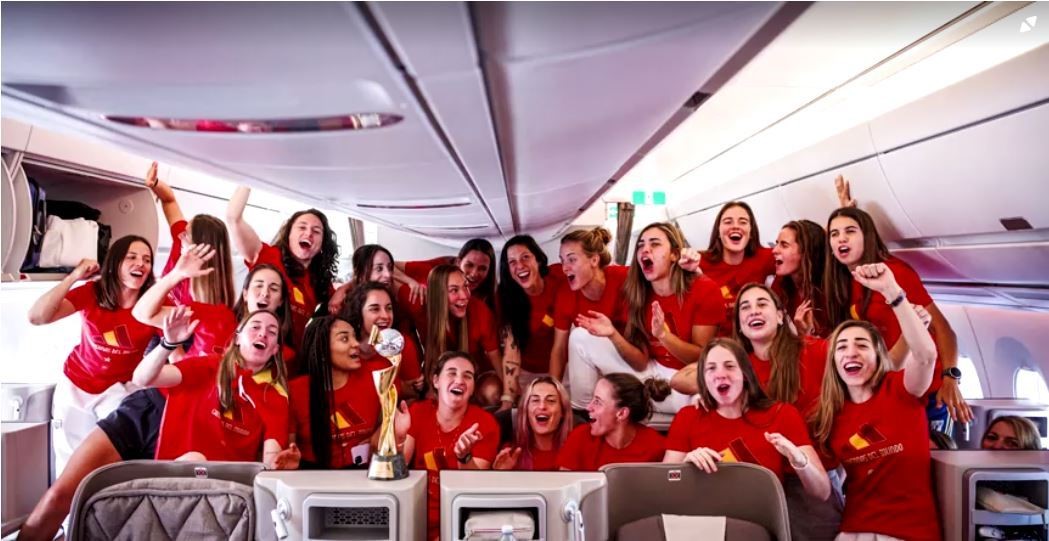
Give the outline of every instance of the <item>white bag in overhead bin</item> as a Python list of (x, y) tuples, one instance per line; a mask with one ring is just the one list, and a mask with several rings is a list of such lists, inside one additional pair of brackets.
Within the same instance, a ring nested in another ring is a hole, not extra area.
[(97, 222), (81, 218), (69, 220), (63, 219), (56, 216), (48, 216), (47, 230), (43, 239), (39, 263), (39, 267), (43, 268), (66, 267), (74, 267), (83, 259), (98, 259), (98, 235), (99, 227)]

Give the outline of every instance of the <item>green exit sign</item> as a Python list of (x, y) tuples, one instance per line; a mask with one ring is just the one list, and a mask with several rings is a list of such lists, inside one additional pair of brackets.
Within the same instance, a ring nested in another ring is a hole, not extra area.
[(666, 195), (664, 191), (659, 191), (647, 192), (639, 190), (632, 193), (632, 203), (635, 205), (644, 205), (648, 204), (655, 205), (666, 205)]

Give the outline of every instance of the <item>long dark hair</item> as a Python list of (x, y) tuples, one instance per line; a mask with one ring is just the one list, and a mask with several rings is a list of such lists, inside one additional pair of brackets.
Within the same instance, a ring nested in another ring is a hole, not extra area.
[[(294, 213), (291, 217), (282, 224), (273, 241), (273, 245), (280, 250), (285, 269), (290, 279), (297, 279), (308, 273), (312, 288), (319, 304), (326, 305), (329, 299), (335, 275), (337, 271), (339, 248), (334, 231), (330, 227), (327, 217), (323, 212), (312, 208)], [(288, 241), (292, 226), (298, 218), (305, 214), (312, 214), (321, 222), (323, 230), (321, 241), (321, 248), (315, 256), (310, 261), (308, 268), (304, 268), (291, 252)]]
[(146, 238), (136, 235), (127, 235), (116, 240), (110, 247), (100, 267), (100, 279), (95, 282), (93, 287), (97, 302), (100, 308), (111, 311), (120, 309), (120, 293), (123, 287), (120, 278), (120, 267), (132, 244), (136, 242), (141, 242), (149, 248), (151, 265), (144, 282), (138, 292), (137, 301), (155, 282), (152, 266), (154, 255), (153, 247)]
[(351, 261), (352, 265), (352, 281), (355, 285), (359, 285), (365, 282), (371, 281), (371, 275), (373, 267), (373, 261), (377, 253), (385, 253), (388, 257), (392, 266), (395, 261), (391, 252), (383, 246), (376, 244), (366, 244), (357, 248), (353, 253)]
[(778, 326), (769, 349), (771, 368), (767, 394), (774, 400), (791, 404), (796, 401), (801, 388), (800, 359), (803, 344), (801, 339), (792, 332), (786, 322), (790, 316), (785, 310), (782, 302), (772, 290), (762, 284), (752, 282), (746, 285), (740, 290), (734, 308), (733, 322), (735, 338), (747, 353), (754, 353), (753, 343), (742, 333), (740, 302), (744, 294), (751, 289), (760, 289), (769, 295), (777, 311), (784, 315), (784, 322)]
[[(822, 290), (827, 246), (827, 235), (823, 227), (812, 221), (804, 219), (789, 222), (782, 227), (791, 230), (794, 234), (800, 258), (797, 274), (801, 282), (796, 284), (793, 275), (782, 276), (780, 282), (787, 299), (793, 298), (800, 293), (801, 298), (811, 300), (813, 307), (813, 312), (821, 311), (825, 302)], [(823, 318), (816, 318), (817, 322)]]
[(474, 251), (480, 252), (488, 256), (490, 261), (490, 268), (484, 280), (471, 293), (477, 293), (494, 313), (496, 311), (495, 302), (495, 288), (496, 284), (495, 273), (495, 269), (491, 268), (497, 261), (494, 249), (491, 243), (487, 240), (480, 238), (473, 238), (464, 243), (459, 252), (457, 263), (461, 264), (462, 261), (469, 252)]
[[(306, 374), (309, 378), (310, 401), (309, 406), (309, 420), (311, 428), (311, 442), (317, 463), (322, 468), (330, 468), (332, 459), (331, 452), (332, 435), (330, 426), (332, 413), (335, 409), (330, 346), (331, 329), (336, 321), (350, 322), (338, 316), (327, 315), (313, 318), (306, 328), (299, 356), (305, 359)], [(354, 333), (359, 332), (354, 327)]]
[(718, 213), (711, 232), (707, 251), (701, 255), (711, 263), (718, 263), (723, 259), (724, 246), (720, 238), (719, 232), (720, 222), (725, 212), (734, 207), (738, 207), (743, 208), (746, 212), (750, 221), (750, 236), (744, 251), (744, 257), (750, 257), (756, 254), (760, 246), (760, 236), (758, 226), (755, 220), (753, 211), (747, 203), (740, 201), (731, 201), (724, 204)]
[(517, 235), (508, 240), (501, 251), (499, 262), (499, 271), (500, 277), (498, 288), (500, 328), (508, 325), (519, 350), (523, 351), (527, 346), (531, 334), (530, 326), (532, 305), (528, 295), (512, 276), (508, 262), (508, 249), (514, 246), (523, 246), (530, 251), (537, 261), (540, 277), (545, 278), (549, 273), (548, 258), (531, 235)]
[[(379, 282), (369, 281), (356, 286), (352, 291), (345, 304), (345, 309), (338, 316), (350, 323), (355, 328), (355, 335), (359, 341), (363, 341), (367, 339), (363, 318), (363, 310), (369, 293), (373, 291), (380, 291), (386, 293), (391, 303), (395, 308), (396, 302), (385, 285)], [(397, 326), (396, 313), (394, 315), (393, 327)]]
[(280, 333), (284, 344), (292, 344), (293, 331), (289, 294), (289, 289), (279, 270), (275, 266), (265, 263), (260, 263), (251, 268), (244, 281), (240, 295), (234, 307), (235, 318), (240, 321), (246, 317), (248, 312), (245, 295), (256, 273), (262, 270), (269, 270), (276, 273), (281, 290), (281, 305), (272, 311), (276, 316), (280, 325)]
[[(851, 297), (853, 279), (849, 268), (836, 259), (829, 236), (825, 253), (824, 293), (826, 297), (828, 319), (831, 326), (836, 326), (850, 319), (850, 306), (854, 301)], [(890, 258), (891, 254), (878, 233), (873, 220), (865, 211), (852, 207), (838, 208), (831, 213), (827, 223), (828, 236), (831, 222), (838, 217), (846, 217), (855, 220), (864, 236), (863, 253), (858, 263), (859, 265), (883, 262)], [(861, 317), (866, 313), (872, 294), (870, 289), (864, 288), (856, 310)]]
[(747, 353), (739, 343), (729, 338), (716, 338), (708, 342), (699, 359), (697, 367), (697, 381), (701, 396), (705, 404), (712, 408), (716, 408), (717, 402), (713, 395), (707, 387), (704, 375), (705, 371), (705, 363), (711, 351), (717, 347), (725, 348), (731, 352), (744, 376), (743, 403), (744, 418), (749, 409), (765, 410), (771, 408), (776, 402), (766, 394), (760, 385)]

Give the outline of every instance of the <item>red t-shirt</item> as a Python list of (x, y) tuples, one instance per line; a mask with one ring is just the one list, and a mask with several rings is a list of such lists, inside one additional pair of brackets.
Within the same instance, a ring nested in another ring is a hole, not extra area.
[(150, 341), (159, 332), (154, 327), (141, 323), (134, 318), (131, 309), (104, 310), (98, 304), (93, 283), (85, 283), (71, 290), (64, 296), (82, 316), (82, 340), (68, 356), (63, 368), (64, 373), (75, 386), (88, 393), (99, 394), (114, 384), (131, 380), (135, 368), (141, 360)]
[(529, 325), (530, 335), (527, 347), (521, 353), (522, 369), (534, 373), (548, 373), (551, 354), (553, 348), (555, 325), (555, 306), (560, 290), (564, 287), (565, 279), (560, 264), (549, 266), (551, 271), (544, 279), (544, 289), (539, 295), (529, 297), (531, 308)]
[[(472, 355), (477, 364), (477, 374), (493, 369), (485, 353), (499, 349), (499, 343), (494, 316), (486, 304), (481, 300), (472, 296), (467, 307), (468, 338), (470, 343), (464, 346), (458, 343), (458, 334), (451, 331), (447, 331), (446, 351), (464, 350)], [(427, 338), (428, 324), (418, 328), (420, 337), (425, 344)]]
[(784, 473), (792, 471), (787, 458), (780, 454), (773, 445), (766, 440), (764, 432), (779, 433), (799, 447), (812, 444), (804, 421), (797, 409), (788, 404), (777, 403), (767, 410), (751, 410), (739, 419), (728, 419), (713, 411), (702, 411), (692, 406), (685, 407), (676, 414), (669, 431), (666, 444), (667, 449), (686, 453), (700, 447), (706, 447), (721, 452), (723, 462), (745, 462), (760, 465), (774, 472), (782, 481)]
[[(171, 272), (181, 257), (182, 243), (180, 236), (187, 231), (188, 224), (187, 220), (180, 220), (170, 226), (170, 230), (172, 242), (171, 250), (162, 272), (161, 276), (166, 276)], [(185, 279), (181, 281), (168, 293), (168, 297), (178, 305), (186, 305), (192, 301), (190, 283), (190, 279)]]
[(608, 444), (603, 436), (595, 437), (590, 434), (590, 424), (584, 424), (573, 429), (558, 455), (558, 466), (567, 470), (580, 471), (597, 471), (606, 464), (640, 462), (661, 462), (665, 452), (665, 438), (655, 430), (645, 425), (637, 425), (635, 437), (627, 446), (621, 449), (614, 448)]
[(426, 469), (428, 474), (427, 497), (427, 539), (435, 539), (439, 536), (440, 514), (440, 470), (459, 469), (460, 465), (454, 452), (454, 447), (460, 436), (476, 422), (479, 426), (479, 430), (483, 437), (476, 443), (471, 451), (473, 457), (491, 462), (496, 457), (500, 436), (499, 427), (493, 416), (481, 408), (473, 405), (469, 405), (460, 424), (450, 432), (443, 432), (437, 422), (437, 403), (432, 400), (422, 400), (412, 404), (409, 409), (412, 421), (409, 434), (414, 440), (414, 452), (411, 469)]
[(217, 378), (221, 356), (209, 355), (184, 360), (174, 365), (181, 373), (182, 379), (179, 385), (167, 389), (168, 396), (157, 444), (156, 459), (174, 459), (190, 451), (200, 452), (210, 461), (259, 461), (264, 440), (275, 439), (283, 448), (287, 447), (289, 431), (289, 404), (287, 390), (274, 382), (268, 370), (255, 374), (239, 368), (233, 383), (234, 409), (224, 413), (220, 411)]
[[(713, 281), (703, 275), (694, 279), (682, 302), (677, 295), (660, 296), (651, 291), (645, 305), (644, 322), (649, 323), (652, 317), (652, 302), (658, 302), (664, 312), (666, 324), (674, 335), (686, 342), (692, 342), (692, 326), (718, 326), (723, 322), (725, 315), (721, 298)], [(671, 354), (660, 341), (651, 335), (651, 324), (646, 324), (644, 329), (648, 342), (648, 355), (666, 367), (677, 370), (683, 368), (686, 363)]]
[[(371, 456), (371, 449), (358, 449), (356, 454), (363, 457), (360, 462), (355, 462), (353, 449), (360, 445), (368, 443), (374, 432), (380, 428), (381, 406), (372, 378), (372, 370), (383, 368), (372, 363), (365, 363), (359, 369), (352, 371), (345, 385), (333, 391), (334, 409), (331, 413), (331, 465), (318, 465), (325, 469), (339, 469), (368, 463)], [(309, 376), (301, 376), (290, 382), (292, 419), (297, 443), (301, 450), (303, 459), (315, 463), (317, 459), (313, 449), (310, 410), (311, 397)]]
[[(862, 310), (862, 300), (865, 288), (853, 278), (851, 294), (850, 317), (868, 321), (878, 329), (890, 350), (902, 336), (901, 328), (891, 306), (885, 303), (885, 298), (880, 294), (870, 289), (870, 301), (866, 310)], [(906, 293), (906, 302), (920, 305), (924, 307), (932, 304), (933, 300), (923, 285), (919, 276), (907, 263), (895, 257), (891, 257), (884, 262), (893, 273), (898, 284)], [(936, 367), (929, 392), (936, 392), (942, 384), (942, 362), (938, 356), (936, 362)]]
[(607, 315), (621, 330), (626, 323), (626, 314), (622, 299), (622, 288), (629, 270), (628, 266), (610, 265), (604, 268), (606, 282), (605, 287), (600, 298), (595, 301), (586, 298), (581, 291), (574, 291), (566, 285), (562, 287), (557, 297), (554, 317), (556, 329), (567, 331), (571, 329), (577, 316), (581, 314), (587, 315), (590, 310)]
[[(247, 264), (250, 270), (259, 264), (269, 264), (277, 268), (288, 287), (290, 299), (286, 300), (291, 308), (293, 346), (297, 347), (301, 345), (306, 326), (318, 303), (308, 272), (294, 280), (290, 278), (284, 265), (280, 249), (262, 242), (260, 251), (255, 261)], [(333, 293), (329, 291), (329, 296)]]
[[(800, 381), (801, 385), (796, 400), (791, 404), (801, 412), (807, 415), (812, 408), (818, 404), (820, 397), (823, 377), (826, 367), (827, 341), (821, 338), (809, 337), (804, 337), (799, 359)], [(755, 354), (751, 353), (749, 357), (760, 385), (767, 391), (771, 375), (771, 361), (759, 359)]]
[(193, 312), (193, 319), (198, 320), (199, 323), (193, 334), (193, 344), (186, 353), (186, 357), (192, 357), (206, 355), (220, 355), (224, 353), (234, 334), (238, 323), (234, 311), (223, 305), (202, 303), (191, 301), (188, 305)]
[(444, 264), (455, 264), (456, 256), (441, 256), (432, 259), (419, 261), (406, 261), (404, 264), (404, 273), (411, 278), (422, 285), (427, 285), (429, 273), (437, 266)]
[(736, 298), (741, 288), (748, 283), (753, 282), (764, 283), (767, 277), (775, 273), (775, 264), (771, 248), (759, 247), (757, 251), (753, 256), (744, 258), (742, 262), (736, 265), (730, 265), (723, 259), (716, 263), (710, 262), (708, 258), (701, 256), (700, 267), (704, 275), (712, 279), (718, 285), (724, 303), (726, 319), (722, 324), (718, 334), (722, 336), (732, 336), (732, 315)]
[(889, 372), (871, 398), (860, 405), (847, 400), (835, 419), (830, 438), (831, 451), (845, 468), (846, 478), (844, 487), (846, 502), (841, 527), (842, 532), (873, 532), (913, 541), (939, 541), (941, 537), (939, 516), (932, 489), (932, 477), (925, 401), (908, 393), (903, 384), (903, 372)]

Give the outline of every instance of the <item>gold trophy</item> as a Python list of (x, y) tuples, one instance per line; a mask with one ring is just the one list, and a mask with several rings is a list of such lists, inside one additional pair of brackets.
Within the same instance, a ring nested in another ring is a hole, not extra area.
[(371, 456), (368, 477), (373, 480), (396, 480), (408, 478), (408, 471), (404, 457), (397, 449), (394, 430), (394, 419), (397, 412), (398, 394), (394, 382), (398, 371), (405, 338), (395, 329), (385, 329), (380, 331), (378, 327), (373, 326), (369, 342), (379, 354), (391, 361), (391, 366), (372, 373), (373, 379), (381, 406), (382, 418), (378, 443), (378, 450)]

